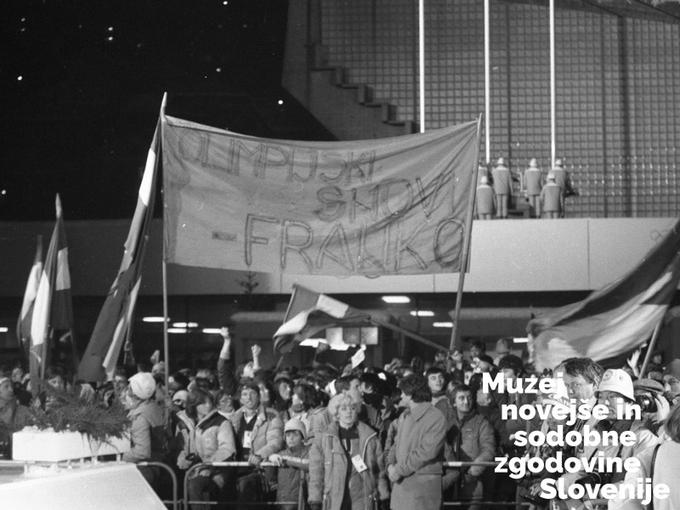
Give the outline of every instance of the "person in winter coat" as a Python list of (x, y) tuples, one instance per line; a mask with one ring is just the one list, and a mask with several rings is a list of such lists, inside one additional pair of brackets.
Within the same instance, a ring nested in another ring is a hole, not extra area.
[[(166, 439), (166, 425), (163, 415), (163, 411), (154, 399), (156, 388), (156, 381), (150, 372), (139, 372), (129, 379), (128, 387), (123, 396), (123, 405), (128, 411), (128, 417), (131, 421), (130, 432), (131, 449), (122, 456), (122, 461), (137, 463), (143, 461), (159, 461), (163, 460), (168, 450), (168, 443)], [(159, 473), (157, 467), (140, 467), (140, 471), (150, 484), (154, 485)]]
[[(470, 388), (464, 385), (456, 388), (452, 394), (455, 409), (454, 422), (447, 434), (446, 455), (448, 461), (462, 461), (485, 462), (493, 461), (496, 451), (493, 426), (475, 409), (475, 399)], [(474, 465), (462, 471), (458, 470), (449, 470), (444, 476), (442, 485), (444, 489), (451, 488), (457, 482), (454, 493), (457, 500), (482, 500), (484, 493), (484, 477), (486, 466)], [(482, 508), (478, 505), (470, 505), (470, 510), (477, 510)]]
[(330, 399), (328, 410), (334, 420), (325, 432), (316, 437), (312, 444), (310, 452), (310, 474), (308, 499), (311, 510), (373, 510), (377, 504), (386, 509), (389, 491), (384, 469), (382, 450), (377, 433), (369, 426), (357, 420), (362, 400), (356, 391), (345, 391)]
[[(303, 507), (298, 505), (306, 500), (301, 492), (301, 487), (304, 483), (309, 469), (309, 456), (310, 445), (305, 445), (306, 431), (305, 423), (296, 418), (292, 418), (286, 422), (284, 429), (286, 448), (278, 453), (270, 455), (269, 460), (279, 466), (276, 500), (282, 510), (296, 510)], [(281, 502), (294, 502), (299, 502), (294, 504), (281, 504)]]
[(644, 484), (646, 478), (651, 478), (652, 488), (656, 485), (665, 484), (668, 488), (668, 498), (653, 497), (653, 501), (646, 504), (641, 500), (630, 496), (636, 491), (625, 492), (626, 498), (610, 501), (609, 508), (613, 510), (623, 509), (628, 510), (672, 510), (680, 508), (680, 486), (677, 482), (680, 478), (680, 406), (675, 406), (665, 423), (665, 432), (671, 439), (656, 446), (648, 448), (636, 456), (640, 462), (640, 468), (627, 471), (623, 484), (633, 488), (639, 483)]
[[(233, 428), (229, 420), (219, 413), (212, 394), (204, 389), (196, 387), (190, 393), (187, 404), (187, 414), (196, 416), (196, 424), (193, 431), (193, 452), (183, 456), (184, 450), (179, 454), (178, 465), (181, 469), (187, 469), (194, 463), (198, 462), (207, 463), (227, 461), (233, 459), (236, 453), (236, 443)], [(188, 484), (188, 496), (190, 500), (219, 500), (228, 482), (229, 472), (218, 468), (199, 468), (193, 472)], [(209, 509), (209, 505), (191, 505), (195, 509)]]
[[(231, 415), (231, 422), (235, 430), (237, 449), (237, 460), (246, 461), (253, 467), (258, 468), (263, 460), (282, 449), (284, 444), (283, 435), (283, 424), (279, 414), (273, 408), (265, 408), (261, 403), (259, 386), (253, 382), (249, 382), (242, 385), (240, 392), (241, 407)], [(237, 489), (239, 502), (249, 502), (261, 500), (269, 495), (263, 492), (268, 492), (267, 486), (275, 482), (276, 474), (274, 468), (264, 468), (264, 479), (260, 473), (249, 467), (238, 471)]]
[(440, 510), (441, 500), (443, 451), (446, 432), (446, 420), (443, 414), (431, 404), (431, 395), (426, 378), (417, 374), (409, 374), (398, 384), (403, 394), (401, 403), (406, 409), (397, 422), (397, 432), (394, 444), (387, 456), (387, 469), (389, 479), (392, 483), (391, 510)]

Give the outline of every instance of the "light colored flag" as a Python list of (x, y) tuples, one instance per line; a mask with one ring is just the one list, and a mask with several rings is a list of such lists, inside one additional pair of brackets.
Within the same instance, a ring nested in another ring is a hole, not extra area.
[(42, 237), (40, 234), (37, 238), (36, 252), (33, 263), (28, 278), (21, 309), (17, 324), (17, 337), (28, 354), (30, 345), (30, 339), (31, 323), (33, 312), (34, 304), (37, 293), (43, 266), (43, 254)]
[(640, 263), (625, 275), (614, 282), (595, 292), (582, 301), (553, 310), (530, 321), (527, 328), (530, 338), (529, 346), (537, 370), (552, 368), (568, 357), (588, 357), (598, 361), (623, 354), (645, 343), (663, 318), (680, 282), (680, 220), (664, 238), (645, 257)]
[(295, 345), (329, 327), (341, 325), (372, 325), (371, 314), (354, 308), (329, 296), (315, 292), (299, 285), (294, 285), (293, 291), (284, 322), (278, 329), (274, 335), (274, 348), (281, 353), (289, 352)]
[(144, 172), (138, 195), (137, 204), (128, 235), (124, 245), (124, 252), (119, 270), (102, 307), (87, 347), (78, 369), (78, 377), (87, 381), (99, 381), (112, 378), (123, 346), (128, 335), (128, 331), (131, 325), (142, 277), (141, 271), (153, 213), (160, 141), (160, 120), (156, 128), (148, 153)]
[(70, 273), (68, 263), (68, 251), (66, 240), (61, 201), (58, 193), (55, 200), (56, 212), (56, 221), (40, 278), (33, 307), (30, 331), (31, 341), (30, 350), (30, 357), (37, 364), (38, 374), (32, 373), (32, 379), (37, 376), (42, 379), (44, 376), (49, 348), (49, 338), (51, 330), (72, 330), (73, 321)]

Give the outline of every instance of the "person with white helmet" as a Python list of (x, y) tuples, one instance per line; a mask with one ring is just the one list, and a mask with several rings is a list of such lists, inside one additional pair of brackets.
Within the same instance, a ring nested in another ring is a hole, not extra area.
[(538, 166), (536, 158), (531, 158), (528, 168), (524, 171), (522, 182), (530, 207), (533, 211), (533, 216), (539, 218), (541, 217), (541, 202), (540, 197), (543, 184), (543, 175), (541, 170)]
[[(496, 197), (492, 188), (486, 175), (481, 175), (476, 191), (475, 210), (476, 208), (476, 217), (481, 220), (491, 220), (496, 209)], [(486, 172), (485, 168), (481, 167), (479, 168), (480, 173)]]
[(500, 157), (497, 161), (497, 165), (492, 169), (493, 187), (496, 196), (497, 212), (497, 217), (503, 219), (508, 217), (508, 208), (510, 196), (512, 193), (512, 177), (509, 168), (505, 165), (504, 158)]
[(553, 172), (550, 172), (547, 177), (547, 182), (542, 188), (540, 196), (541, 208), (543, 212), (543, 217), (551, 219), (562, 217), (564, 203), (564, 198), (562, 190), (556, 182), (555, 176)]

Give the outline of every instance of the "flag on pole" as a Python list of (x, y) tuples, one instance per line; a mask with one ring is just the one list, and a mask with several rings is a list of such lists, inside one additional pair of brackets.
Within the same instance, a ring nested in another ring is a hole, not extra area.
[(656, 326), (663, 318), (680, 282), (680, 220), (663, 239), (651, 250), (636, 267), (619, 279), (592, 294), (582, 301), (553, 310), (544, 315), (531, 320), (526, 327), (530, 337), (530, 348), (537, 369), (552, 368), (568, 357), (588, 357), (598, 361), (620, 355), (641, 345), (648, 340)]
[(147, 156), (145, 168), (139, 191), (137, 204), (125, 244), (121, 265), (100, 312), (89, 342), (78, 369), (78, 377), (87, 381), (97, 381), (112, 379), (121, 350), (125, 342), (132, 320), (142, 277), (141, 271), (153, 213), (160, 141), (160, 120), (156, 128)]
[(349, 325), (367, 325), (372, 324), (371, 314), (353, 308), (342, 302), (323, 294), (318, 293), (298, 285), (294, 285), (293, 291), (283, 323), (274, 334), (274, 347), (278, 352), (285, 353), (290, 351), (296, 345), (305, 339), (311, 337), (327, 328), (342, 324)]
[(68, 255), (62, 209), (60, 198), (57, 193), (56, 200), (56, 222), (53, 232), (33, 304), (30, 331), (31, 342), (29, 352), (32, 370), (31, 376), (33, 381), (44, 378), (49, 348), (49, 341), (51, 330), (72, 330), (73, 322), (70, 275), (68, 263)]
[(31, 322), (32, 318), (35, 300), (37, 293), (43, 266), (43, 254), (42, 237), (40, 234), (37, 238), (36, 251), (33, 264), (29, 273), (21, 309), (17, 324), (17, 338), (27, 354), (29, 353), (30, 343)]

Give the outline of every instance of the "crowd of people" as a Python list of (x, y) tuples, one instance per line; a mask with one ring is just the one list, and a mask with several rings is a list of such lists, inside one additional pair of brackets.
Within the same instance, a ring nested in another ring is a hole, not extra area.
[[(537, 374), (500, 339), (494, 357), (486, 353), (484, 343), (474, 343), (468, 351), (443, 352), (427, 363), (416, 357), (409, 364), (398, 358), (381, 368), (348, 365), (337, 372), (330, 366), (260, 368), (260, 347), (253, 345), (251, 362), (235, 366), (229, 329), (222, 328), (223, 344), (213, 369), (173, 371), (166, 386), (163, 361), (130, 376), (121, 368), (112, 380), (97, 387), (83, 382), (76, 383), (83, 398), (98, 400), (107, 406), (122, 405), (128, 411), (131, 447), (122, 459), (129, 462), (160, 461), (170, 465), (182, 479), (189, 473), (186, 495), (192, 508), (210, 508), (209, 501), (220, 501), (229, 508), (251, 508), (258, 502), (278, 502), (284, 509), (307, 508), (312, 510), (439, 509), (443, 500), (463, 502), (471, 509), (488, 508), (492, 502), (530, 505), (539, 510), (559, 503), (541, 498), (541, 482), (547, 478), (559, 478), (563, 484), (592, 483), (634, 484), (639, 476), (670, 485), (670, 498), (653, 501), (655, 510), (680, 508), (680, 489), (673, 483), (680, 470), (680, 358), (664, 366), (660, 355), (655, 355), (644, 378), (639, 376), (639, 356), (633, 356), (625, 367), (605, 370), (591, 358), (568, 358), (549, 373)], [(508, 419), (500, 412), (504, 404), (559, 405), (572, 401), (591, 407), (598, 403), (609, 409), (606, 419), (579, 419), (569, 425), (569, 430), (635, 431), (634, 446), (589, 445), (583, 446), (516, 445), (520, 431), (553, 431), (561, 422), (552, 418), (541, 420)], [(528, 472), (520, 477), (498, 472), (492, 467), (499, 457), (554, 458), (559, 450), (566, 456), (640, 458), (640, 469), (617, 472), (590, 470), (576, 473)], [(50, 405), (43, 399), (32, 399), (20, 367), (0, 374), (0, 447), (8, 455), (11, 432), (31, 422), (27, 406)], [(564, 393), (536, 394), (491, 391), (483, 382), (485, 373), (508, 382), (521, 378), (560, 377)], [(631, 497), (589, 502), (585, 497), (581, 508), (653, 508)], [(139, 466), (148, 483), (162, 493), (164, 482), (158, 467)], [(638, 403), (643, 414), (634, 419), (621, 419), (616, 410), (626, 403)], [(69, 384), (67, 376), (56, 367), (47, 371), (48, 384), (62, 388)], [(213, 463), (239, 461), (238, 467), (213, 466)], [(463, 461), (462, 466), (447, 467), (446, 461)]]

